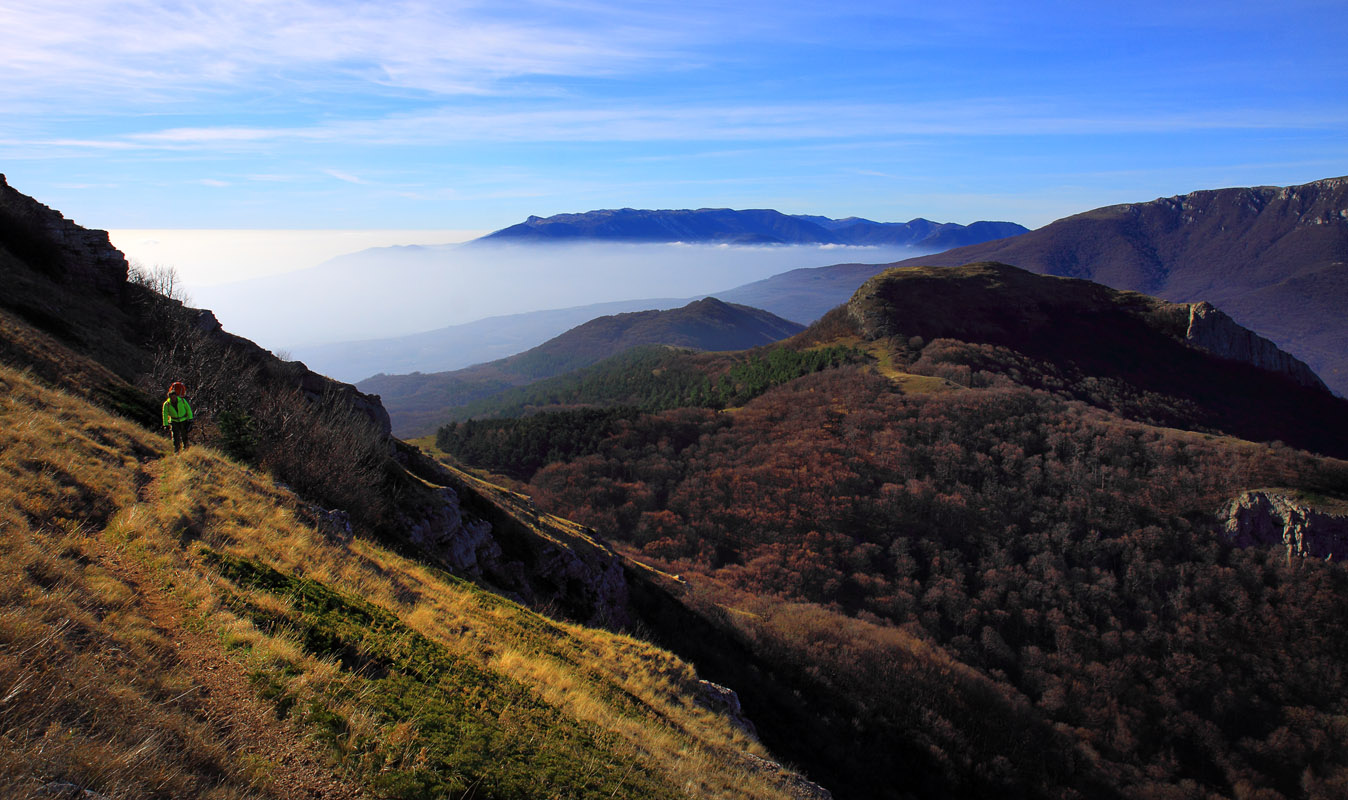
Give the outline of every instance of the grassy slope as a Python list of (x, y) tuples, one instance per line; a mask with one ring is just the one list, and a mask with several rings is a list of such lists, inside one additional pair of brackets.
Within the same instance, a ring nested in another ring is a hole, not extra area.
[[(0, 781), (8, 796), (26, 796), (48, 781), (66, 781), (116, 797), (371, 796), (581, 797), (602, 796), (785, 797), (778, 774), (757, 771), (751, 755), (767, 754), (727, 721), (692, 704), (696, 678), (688, 664), (638, 639), (551, 621), (501, 598), (365, 542), (328, 538), (306, 519), (305, 507), (291, 492), (205, 448), (168, 456), (163, 440), (12, 368), (0, 367), (0, 519), (5, 531), (0, 632)], [(258, 696), (273, 701), (259, 717)]]

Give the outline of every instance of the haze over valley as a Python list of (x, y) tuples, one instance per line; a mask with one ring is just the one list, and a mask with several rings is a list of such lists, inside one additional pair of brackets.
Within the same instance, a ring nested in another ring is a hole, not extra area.
[(495, 316), (646, 298), (689, 298), (710, 294), (802, 266), (818, 266), (852, 260), (883, 262), (913, 256), (911, 248), (763, 245), (648, 244), (589, 242), (542, 246), (514, 245), (380, 248), (339, 257), (315, 268), (236, 283), (198, 287), (191, 291), (195, 304), (213, 309), (230, 328), (277, 349), (296, 350), (311, 345), (414, 334)]

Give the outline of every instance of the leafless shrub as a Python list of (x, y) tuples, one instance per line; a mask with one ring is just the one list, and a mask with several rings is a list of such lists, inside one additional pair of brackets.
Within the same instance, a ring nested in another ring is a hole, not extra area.
[(327, 506), (343, 508), (356, 517), (370, 523), (376, 522), (388, 509), (385, 469), (389, 461), (388, 449), (381, 432), (367, 419), (352, 408), (349, 400), (332, 392), (312, 402), (296, 389), (288, 392), (270, 392), (261, 395), (253, 413), (257, 423), (257, 462), (289, 484), (299, 493)]
[(387, 508), (385, 470), (389, 453), (382, 433), (345, 398), (334, 391), (318, 398), (299, 390), (295, 372), (251, 354), (228, 338), (199, 325), (199, 312), (181, 305), (178, 279), (171, 269), (137, 272), (136, 284), (150, 291), (139, 309), (154, 355), (139, 382), (142, 389), (162, 397), (171, 382), (185, 382), (196, 419), (191, 439), (196, 443), (217, 447), (231, 456), (262, 466), (312, 501), (348, 511), (356, 520), (374, 525)]

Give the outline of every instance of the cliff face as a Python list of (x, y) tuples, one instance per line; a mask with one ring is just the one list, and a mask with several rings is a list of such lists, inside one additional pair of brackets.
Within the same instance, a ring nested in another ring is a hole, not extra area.
[(1189, 344), (1226, 359), (1249, 364), (1290, 377), (1300, 385), (1329, 392), (1328, 388), (1307, 365), (1278, 348), (1274, 343), (1237, 324), (1233, 319), (1207, 302), (1191, 304), (1186, 340)]
[(1348, 517), (1319, 511), (1281, 494), (1250, 490), (1231, 500), (1219, 513), (1222, 537), (1237, 547), (1265, 546), (1286, 546), (1289, 557), (1342, 558), (1348, 555)]
[(65, 283), (88, 286), (106, 294), (117, 295), (126, 282), (129, 266), (123, 254), (113, 247), (106, 231), (86, 229), (67, 219), (60, 213), (13, 189), (0, 173), (0, 241), (17, 256), (31, 262), (40, 271)]
[(435, 501), (404, 510), (401, 523), (409, 541), (462, 577), (480, 579), (519, 602), (537, 608), (549, 608), (582, 623), (614, 629), (626, 628), (633, 620), (628, 585), (622, 558), (588, 529), (539, 511), (528, 498), (473, 478), (460, 471), (422, 460), (418, 472), (442, 485), (435, 490)]

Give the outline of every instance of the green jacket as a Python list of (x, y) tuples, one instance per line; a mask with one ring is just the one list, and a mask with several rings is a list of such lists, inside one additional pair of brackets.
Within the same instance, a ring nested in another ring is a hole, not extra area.
[(193, 419), (193, 413), (189, 403), (185, 398), (177, 397), (169, 397), (162, 406), (163, 424), (166, 428), (172, 422), (178, 422), (189, 421)]

